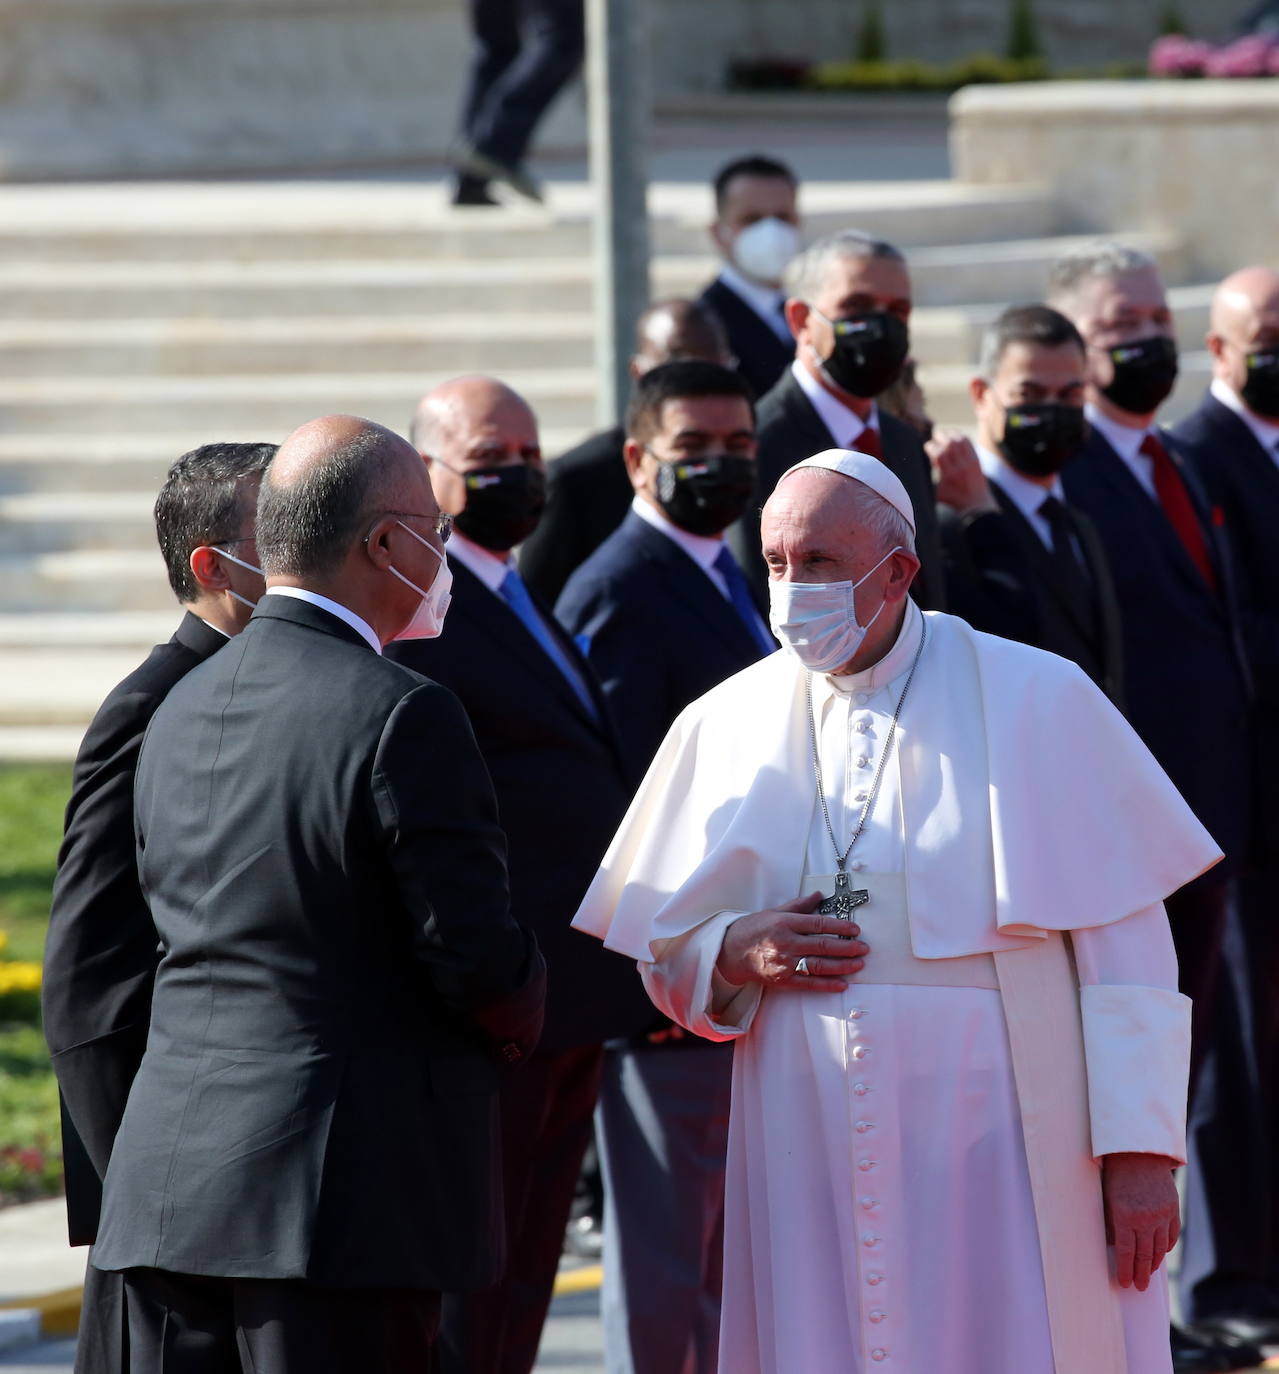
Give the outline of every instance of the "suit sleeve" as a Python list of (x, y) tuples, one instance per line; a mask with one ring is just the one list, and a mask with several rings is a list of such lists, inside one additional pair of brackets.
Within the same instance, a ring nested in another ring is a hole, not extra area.
[(939, 516), (948, 609), (978, 630), (1035, 646), (1039, 634), (1036, 599), (1030, 588), (1030, 573), (1002, 515), (991, 510), (963, 516), (944, 507)]
[(532, 1050), (541, 1032), (546, 970), (533, 935), (513, 919), (509, 910), (504, 837), (499, 826), (491, 783), (461, 704), (448, 690), (432, 683), (416, 688), (399, 702), (385, 726), (373, 764), (373, 794), (393, 872), (412, 930), (413, 945), (441, 999), (514, 1059)]

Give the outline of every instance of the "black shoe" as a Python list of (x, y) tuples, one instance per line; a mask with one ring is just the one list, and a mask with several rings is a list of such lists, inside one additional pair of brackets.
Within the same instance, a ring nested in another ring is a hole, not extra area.
[(598, 1219), (589, 1215), (584, 1215), (571, 1220), (566, 1231), (564, 1247), (565, 1252), (583, 1260), (598, 1261), (602, 1253), (602, 1226)]
[(471, 148), (461, 150), (457, 164), (462, 174), (487, 182), (492, 181), (504, 183), (522, 197), (536, 203), (542, 203), (544, 199), (543, 189), (523, 164), (507, 164)]
[(489, 194), (489, 184), (487, 180), (464, 173), (458, 173), (452, 204), (456, 206), (496, 206), (500, 203)]
[(1173, 1324), (1170, 1329), (1170, 1339), (1174, 1374), (1227, 1374), (1234, 1368), (1233, 1357), (1227, 1357), (1216, 1344), (1202, 1340), (1192, 1333)]
[(1279, 1318), (1272, 1315), (1247, 1315), (1240, 1313), (1216, 1313), (1191, 1323), (1191, 1329), (1201, 1336), (1222, 1341), (1233, 1345), (1239, 1343), (1253, 1347), (1273, 1345), (1279, 1345)]

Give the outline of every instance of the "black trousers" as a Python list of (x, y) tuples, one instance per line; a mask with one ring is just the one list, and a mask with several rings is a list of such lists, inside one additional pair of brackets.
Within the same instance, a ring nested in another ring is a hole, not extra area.
[(500, 1103), (508, 1264), (501, 1283), (476, 1294), (444, 1296), (435, 1368), (442, 1374), (528, 1374), (533, 1369), (552, 1293), (582, 1159), (592, 1134), (592, 1121), (604, 1058), (601, 1045), (554, 1051), (538, 1051), (502, 1085)]
[[(291, 1281), (190, 1276), (153, 1269), (131, 1269), (123, 1274), (130, 1374), (410, 1374), (426, 1374), (439, 1317), (439, 1294), (416, 1289), (335, 1289)], [(99, 1368), (90, 1364), (85, 1374), (99, 1374)]]
[(508, 165), (518, 164), (523, 158), (537, 126), (547, 109), (581, 64), (584, 51), (584, 0), (469, 0), (475, 47), (462, 117), (463, 135), (478, 151)]

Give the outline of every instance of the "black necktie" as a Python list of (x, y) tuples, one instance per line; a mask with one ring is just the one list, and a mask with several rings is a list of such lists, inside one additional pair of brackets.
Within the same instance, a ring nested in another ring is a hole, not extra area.
[(1094, 607), (1091, 581), (1077, 551), (1070, 516), (1064, 504), (1054, 496), (1049, 496), (1038, 506), (1038, 512), (1049, 524), (1052, 536), (1051, 547), (1052, 559), (1062, 591), (1077, 613), (1089, 623), (1093, 619)]

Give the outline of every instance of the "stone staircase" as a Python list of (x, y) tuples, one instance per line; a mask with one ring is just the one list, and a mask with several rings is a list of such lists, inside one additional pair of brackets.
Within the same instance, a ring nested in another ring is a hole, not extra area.
[[(150, 505), (169, 462), (185, 449), (212, 439), (277, 439), (313, 415), (347, 409), (403, 430), (417, 396), (440, 379), (473, 369), (496, 372), (527, 396), (541, 417), (545, 449), (556, 454), (593, 428), (589, 198), (582, 184), (556, 184), (549, 210), (514, 207), (489, 215), (453, 211), (433, 185), (360, 181), (35, 187), (0, 189), (0, 661), (0, 758), (67, 755), (102, 696), (176, 620), (151, 528)], [(825, 183), (804, 186), (807, 233), (856, 223), (908, 249), (918, 305), (911, 333), (933, 413), (946, 424), (968, 423), (967, 383), (981, 327), (1007, 302), (1038, 298), (1050, 260), (1073, 242), (1067, 215), (1037, 187), (975, 188), (947, 182)], [(659, 182), (652, 191), (655, 293), (695, 294), (715, 270), (705, 230), (710, 208), (701, 186)], [(1197, 393), (1206, 372), (1200, 349), (1210, 289), (1190, 283), (1185, 251), (1174, 235), (1125, 235), (1157, 254), (1172, 284), (1186, 358), (1183, 397)]]

